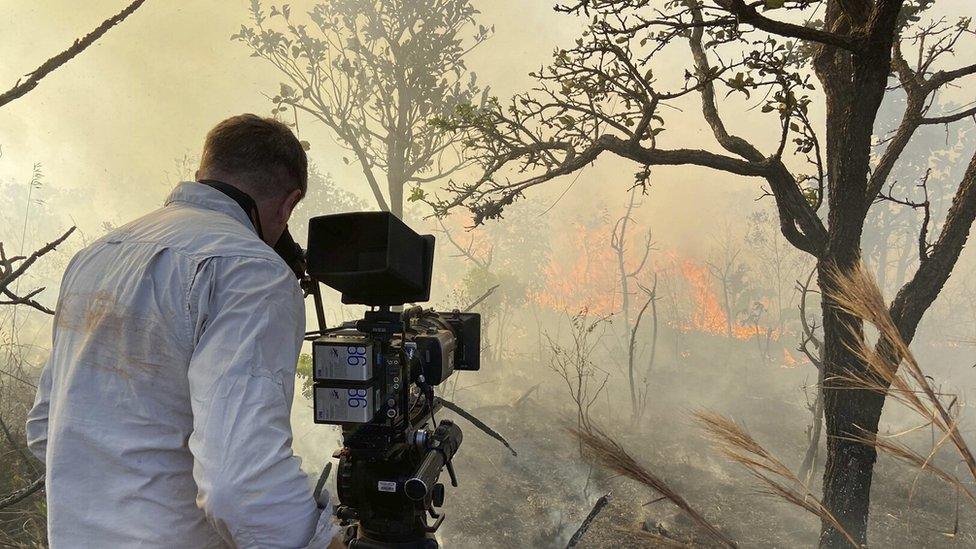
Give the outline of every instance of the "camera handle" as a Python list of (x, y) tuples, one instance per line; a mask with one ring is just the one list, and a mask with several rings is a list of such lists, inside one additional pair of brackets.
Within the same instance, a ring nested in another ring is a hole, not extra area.
[(460, 428), (450, 420), (442, 420), (431, 435), (427, 445), (428, 449), (423, 460), (415, 473), (404, 484), (404, 492), (406, 496), (415, 501), (421, 502), (427, 499), (433, 492), (442, 469), (446, 466), (454, 488), (458, 485), (456, 475), (451, 460), (461, 444), (463, 436)]

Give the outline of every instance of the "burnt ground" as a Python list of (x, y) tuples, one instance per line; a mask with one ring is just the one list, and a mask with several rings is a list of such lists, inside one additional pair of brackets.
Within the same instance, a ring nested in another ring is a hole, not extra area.
[[(523, 368), (507, 367), (463, 375), (455, 399), (506, 436), (520, 453), (514, 458), (504, 448), (461, 420), (466, 439), (455, 461), (461, 487), (448, 490), (445, 523), (439, 536), (446, 548), (517, 547), (563, 547), (600, 495), (612, 490), (612, 501), (591, 525), (579, 548), (714, 546), (713, 542), (674, 506), (651, 491), (626, 478), (613, 477), (581, 460), (578, 446), (564, 428), (575, 418), (564, 382), (540, 364), (525, 363)], [(790, 368), (759, 362), (756, 348), (743, 343), (712, 340), (699, 343), (694, 351), (663, 358), (653, 374), (652, 395), (646, 416), (638, 428), (631, 428), (625, 414), (630, 402), (623, 387), (613, 386), (605, 402), (594, 406), (594, 418), (650, 470), (663, 479), (741, 547), (814, 547), (819, 533), (819, 519), (772, 496), (762, 494), (750, 474), (715, 451), (692, 421), (691, 412), (706, 408), (733, 417), (788, 466), (798, 467), (806, 447), (805, 430), (810, 418), (800, 386), (811, 381), (813, 368), (806, 364)], [(869, 541), (872, 547), (976, 547), (976, 512), (961, 500), (958, 531), (954, 535), (957, 497), (953, 487), (883, 455), (875, 469)], [(944, 451), (938, 462), (945, 469), (963, 474), (950, 451)], [(927, 430), (907, 442), (924, 452), (932, 447)], [(890, 404), (885, 416), (901, 422), (901, 413)], [(521, 399), (527, 388), (543, 383), (529, 398)]]

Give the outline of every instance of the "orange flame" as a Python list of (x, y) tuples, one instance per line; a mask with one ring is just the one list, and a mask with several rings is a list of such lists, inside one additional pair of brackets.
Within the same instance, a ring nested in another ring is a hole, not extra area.
[(690, 321), (686, 328), (708, 333), (719, 334), (726, 333), (728, 329), (727, 316), (712, 288), (710, 279), (706, 268), (697, 265), (689, 259), (682, 259), (679, 266), (683, 277), (691, 289), (692, 299), (695, 306)]
[[(549, 262), (544, 271), (546, 280), (541, 289), (528, 294), (529, 300), (542, 307), (554, 311), (572, 313), (585, 309), (594, 315), (606, 316), (621, 313), (619, 259), (611, 246), (611, 229), (605, 225), (587, 225), (576, 223), (571, 237), (554, 242)], [(685, 320), (675, 322), (674, 329), (726, 336), (730, 331), (729, 318), (724, 308), (717, 282), (705, 266), (688, 257), (684, 257), (673, 251), (655, 252), (639, 280), (631, 280), (629, 306), (632, 319), (643, 304), (638, 282), (648, 287), (654, 272), (670, 271), (683, 281), (690, 296), (690, 312), (682, 313)], [(467, 252), (476, 256), (490, 256), (490, 242), (482, 230), (456, 232), (466, 237), (457, 243), (466, 247)], [(748, 339), (765, 335), (763, 327), (741, 323), (738, 319), (731, 319), (731, 336), (740, 339)], [(625, 269), (633, 271), (641, 260), (636, 249), (625, 258)], [(771, 331), (770, 336), (775, 339), (779, 335)], [(453, 225), (457, 220), (448, 220), (447, 225)]]
[[(574, 236), (567, 250), (554, 251), (548, 265), (545, 270), (546, 282), (543, 289), (530, 295), (529, 299), (544, 307), (557, 311), (574, 313), (586, 308), (591, 314), (608, 315), (618, 311), (616, 290), (617, 284), (616, 258), (610, 246), (608, 236), (598, 231), (590, 230), (581, 224), (577, 224)], [(557, 258), (572, 257), (576, 259), (570, 264), (566, 264)]]
[(783, 368), (792, 368), (797, 366), (798, 362), (789, 351), (789, 350), (784, 347), (783, 350), (783, 357), (784, 361)]
[[(725, 335), (729, 334), (738, 339), (748, 339), (763, 335), (764, 331), (761, 327), (754, 324), (744, 324), (734, 319), (730, 326), (728, 314), (720, 301), (715, 288), (715, 283), (706, 267), (696, 264), (693, 260), (686, 258), (678, 258), (677, 254), (671, 253), (672, 260), (677, 266), (684, 280), (689, 287), (694, 308), (689, 321), (677, 327), (684, 331), (696, 331), (718, 335)], [(779, 335), (774, 332), (770, 336), (775, 339)]]

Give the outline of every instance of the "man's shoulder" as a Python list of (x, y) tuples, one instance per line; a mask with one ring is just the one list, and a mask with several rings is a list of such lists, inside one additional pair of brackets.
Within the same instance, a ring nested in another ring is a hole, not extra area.
[(282, 263), (282, 268), (287, 268), (273, 250), (256, 235), (252, 228), (244, 226), (241, 222), (224, 213), (173, 202), (106, 234), (96, 243), (109, 244), (150, 244), (167, 249), (197, 261), (201, 261), (213, 258), (237, 258)]

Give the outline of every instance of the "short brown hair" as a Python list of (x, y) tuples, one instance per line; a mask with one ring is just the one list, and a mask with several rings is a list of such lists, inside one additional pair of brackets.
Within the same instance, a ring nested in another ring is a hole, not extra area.
[(304, 196), (307, 189), (307, 156), (301, 143), (285, 124), (270, 118), (263, 118), (253, 114), (243, 114), (226, 119), (218, 124), (207, 134), (201, 159), (200, 171), (212, 174), (228, 174), (238, 176), (247, 182), (253, 194), (264, 197), (286, 194), (298, 188)]

